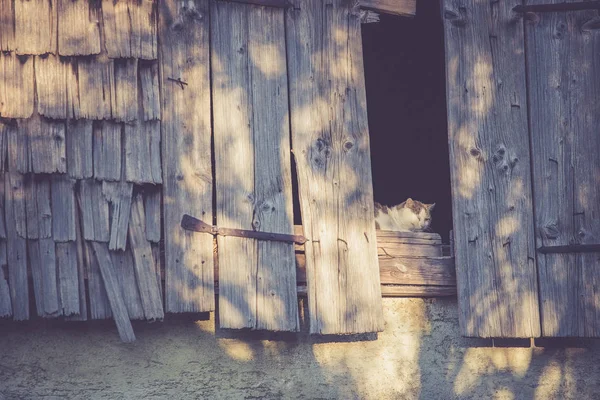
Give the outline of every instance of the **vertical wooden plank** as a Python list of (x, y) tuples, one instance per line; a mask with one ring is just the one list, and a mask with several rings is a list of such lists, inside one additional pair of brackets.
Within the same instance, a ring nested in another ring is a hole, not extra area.
[[(213, 93), (217, 197), (217, 221), (221, 226), (280, 233), (293, 233), (290, 154), (284, 21), (284, 10), (230, 3), (215, 3), (212, 16), (213, 36)], [(293, 244), (255, 241), (246, 239), (219, 237), (219, 281), (220, 321), (221, 327), (263, 329), (281, 331), (296, 331), (298, 327), (295, 263)]]
[(67, 169), (70, 177), (76, 179), (84, 179), (93, 177), (94, 172), (93, 163), (93, 125), (92, 121), (83, 119), (84, 120), (70, 120), (67, 125), (66, 140)]
[[(91, 58), (79, 58), (77, 64), (77, 70), (78, 74), (75, 79), (68, 77), (68, 85), (77, 86), (77, 91), (78, 97), (74, 94), (70, 94), (70, 99), (75, 96), (79, 102), (70, 101), (70, 107), (74, 107), (72, 113), (75, 118), (97, 119), (98, 120), (112, 118), (112, 107), (115, 103), (115, 99), (114, 64), (113, 60), (108, 60), (93, 57)], [(61, 0), (67, 2), (72, 2), (72, 0)], [(88, 0), (76, 0), (79, 2)]]
[(6, 121), (0, 121), (0, 173), (4, 172), (7, 166), (8, 152), (7, 153), (8, 147), (8, 133), (9, 129), (14, 129), (14, 124), (11, 124)]
[[(538, 246), (600, 243), (600, 228), (597, 223), (600, 212), (600, 194), (598, 183), (600, 172), (600, 159), (597, 152), (600, 148), (598, 103), (600, 104), (599, 60), (600, 38), (597, 32), (586, 28), (600, 22), (597, 13), (591, 11), (536, 14), (526, 21), (527, 36), (527, 63), (530, 86), (530, 118), (534, 181), (536, 238)], [(598, 253), (539, 255), (538, 259), (542, 329), (543, 336), (579, 336), (596, 337), (600, 335), (600, 293), (597, 288), (600, 283)]]
[(88, 280), (88, 288), (90, 304), (89, 305), (91, 319), (109, 319), (112, 315), (111, 309), (108, 297), (102, 278), (98, 261), (94, 254), (91, 242), (85, 241), (84, 250), (85, 264), (87, 268), (86, 273)]
[(306, 245), (308, 291), (312, 333), (332, 334), (382, 331), (383, 327), (382, 307), (375, 232), (370, 157), (359, 15), (348, 3), (340, 0), (322, 1), (304, 0), (287, 12), (287, 42), (291, 113), (292, 141), (298, 174), (300, 200), (304, 233), (309, 240)]
[(15, 24), (14, 0), (0, 0), (0, 51), (4, 52), (9, 51), (14, 51), (15, 49), (14, 37), (15, 29), (14, 22)]
[(25, 174), (30, 172), (31, 160), (31, 155), (28, 137), (28, 135), (22, 132), (19, 128), (18, 122), (8, 122), (5, 126), (5, 130), (7, 142), (8, 170), (13, 172), (17, 172)]
[[(162, 130), (162, 147), (164, 179), (163, 191), (164, 205), (166, 304), (166, 312), (199, 312), (214, 310), (214, 270), (212, 237), (205, 235), (197, 235), (183, 230), (180, 226), (182, 216), (187, 213), (208, 221), (212, 221), (212, 181), (210, 139), (211, 133), (210, 108), (209, 35), (208, 0), (195, 0), (184, 3), (173, 0), (166, 0), (159, 3), (160, 69)], [(188, 84), (182, 88), (170, 79), (180, 79)]]
[(112, 116), (116, 121), (130, 122), (136, 120), (138, 116), (138, 90), (137, 86), (138, 80), (138, 64), (137, 59), (120, 59), (114, 61), (115, 97), (115, 103), (112, 109)]
[(57, 242), (67, 242), (76, 240), (76, 206), (74, 192), (74, 186), (76, 181), (65, 175), (53, 175), (51, 179), (51, 184), (52, 226), (52, 237)]
[(144, 319), (144, 312), (136, 279), (133, 257), (130, 248), (125, 251), (115, 251), (111, 252), (111, 257), (116, 270), (117, 277), (123, 295), (123, 299), (128, 312), (129, 318), (132, 320), (140, 320)]
[(110, 238), (109, 213), (108, 203), (102, 192), (102, 183), (94, 180), (81, 180), (79, 191), (81, 212), (82, 218), (83, 236), (85, 240), (104, 242), (109, 242)]
[(63, 173), (67, 172), (66, 148), (66, 130), (64, 121), (54, 121), (45, 119), (37, 115), (27, 120), (21, 120), (19, 123), (19, 135), (27, 135), (28, 151), (30, 159), (30, 171), (36, 173)]
[(146, 239), (153, 243), (159, 243), (161, 239), (161, 219), (162, 205), (161, 190), (157, 189), (153, 190), (147, 189), (144, 193), (145, 224)]
[(98, 2), (83, 0), (58, 0), (57, 4), (58, 18), (58, 51), (60, 55), (65, 56), (91, 55), (100, 53), (100, 34), (99, 29), (100, 19), (100, 6)]
[(10, 172), (4, 174), (5, 198), (5, 217), (7, 232), (7, 246), (8, 276), (11, 300), (13, 309), (13, 317), (16, 321), (29, 319), (29, 294), (27, 272), (27, 259), (26, 240), (17, 233), (17, 220), (25, 221), (24, 206), (23, 176), (17, 173)]
[(43, 239), (29, 240), (28, 245), (29, 262), (31, 267), (34, 284), (34, 290), (38, 315), (44, 317), (56, 317), (62, 314), (58, 286), (57, 263), (54, 241), (50, 238)]
[(102, 182), (102, 191), (105, 198), (110, 204), (110, 213), (112, 216), (111, 220), (110, 233), (109, 250), (125, 250), (127, 242), (127, 236), (131, 207), (133, 188), (132, 184), (124, 182), (112, 183), (114, 182)]
[(34, 106), (34, 61), (32, 56), (18, 56), (14, 53), (0, 53), (0, 117), (7, 118), (28, 118), (32, 115)]
[(79, 315), (81, 309), (79, 287), (79, 277), (77, 253), (77, 245), (74, 240), (68, 242), (56, 243), (56, 260), (58, 268), (58, 283), (61, 307), (61, 313), (66, 316)]
[(129, 124), (125, 125), (125, 177), (127, 181), (140, 184), (145, 183), (151, 183), (158, 184), (162, 183), (162, 175), (160, 145), (160, 121), (140, 121), (134, 124)]
[(102, 121), (104, 122), (95, 123), (93, 129), (93, 154), (94, 176), (97, 180), (118, 181), (121, 179), (122, 159), (121, 149), (122, 145), (122, 134), (123, 128), (122, 124), (109, 121)]
[[(85, 280), (86, 272), (86, 245), (82, 235), (82, 230), (79, 211), (76, 215), (76, 231), (77, 235), (76, 246), (77, 270), (78, 276), (79, 298), (79, 312), (70, 316), (66, 316), (65, 319), (71, 321), (86, 321), (88, 318), (88, 301), (86, 295), (86, 284)], [(89, 297), (92, 298), (91, 282), (90, 284)]]
[[(21, 223), (17, 223), (17, 231), (25, 237), (32, 239), (52, 238), (52, 217), (50, 201), (50, 189), (49, 180), (43, 176), (30, 175), (25, 177), (24, 186), (26, 220)], [(26, 233), (20, 230), (22, 226), (26, 226)]]
[[(4, 240), (0, 240), (0, 318), (12, 317), (12, 306), (9, 283), (8, 284), (9, 274), (8, 270), (7, 249), (7, 242)], [(2, 186), (4, 185), (4, 182), (1, 182)], [(1, 180), (4, 180), (3, 176)]]
[(487, 337), (535, 337), (540, 335), (540, 325), (534, 242), (529, 145), (527, 131), (527, 109), (523, 25), (514, 21), (512, 5), (505, 3), (484, 4), (476, 1), (445, 0), (444, 4), (448, 121), (457, 274), (461, 333), (466, 336)]
[(164, 316), (161, 293), (156, 277), (156, 269), (150, 243), (147, 241), (145, 233), (145, 217), (143, 199), (142, 194), (137, 194), (133, 200), (131, 208), (131, 220), (129, 226), (129, 241), (134, 260), (134, 264), (142, 306), (143, 306), (145, 318), (149, 320), (162, 320)]
[(15, 18), (15, 42), (17, 54), (32, 55), (37, 55), (56, 52), (57, 25), (56, 8), (51, 0), (15, 0), (14, 4)]
[(34, 61), (35, 67), (35, 75), (38, 113), (48, 118), (63, 119), (67, 119), (67, 70), (70, 66), (69, 63), (52, 54), (44, 56), (37, 56)]
[(129, 1), (129, 9), (131, 25), (131, 57), (149, 60), (157, 59), (158, 53), (157, 26), (156, 27), (157, 15), (157, 1), (153, 0), (144, 0), (140, 1)]
[(158, 63), (154, 62), (150, 63), (146, 62), (140, 62), (139, 72), (141, 85), (141, 90), (143, 114), (143, 118), (145, 121), (154, 120), (160, 120), (160, 93), (158, 67)]
[(122, 342), (131, 342), (135, 341), (135, 337), (126, 306), (123, 297), (117, 276), (115, 267), (112, 261), (107, 245), (104, 243), (92, 242), (92, 246), (99, 266), (102, 277), (107, 293), (114, 320)]

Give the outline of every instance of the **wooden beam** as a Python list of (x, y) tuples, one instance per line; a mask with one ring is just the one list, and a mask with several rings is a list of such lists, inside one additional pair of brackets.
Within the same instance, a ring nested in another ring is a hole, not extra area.
[(416, 15), (416, 0), (360, 0), (359, 4), (361, 7), (378, 11), (378, 12), (411, 17)]

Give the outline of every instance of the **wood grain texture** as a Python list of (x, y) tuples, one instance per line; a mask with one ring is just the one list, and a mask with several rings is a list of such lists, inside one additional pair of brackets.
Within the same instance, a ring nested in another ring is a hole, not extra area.
[[(600, 19), (596, 11), (580, 11), (578, 12), (538, 13), (526, 22), (527, 38), (527, 62), (530, 87), (531, 140), (532, 146), (535, 207), (536, 242), (538, 247), (577, 244), (600, 244), (600, 227), (597, 222), (600, 211), (600, 191), (599, 187), (600, 165), (599, 107), (600, 101), (600, 37), (597, 29), (600, 25)], [(600, 337), (599, 253), (538, 254), (542, 331), (543, 336), (575, 336)], [(593, 25), (596, 29), (586, 29)]]
[(144, 195), (145, 223), (145, 231), (147, 240), (153, 243), (159, 243), (162, 235), (161, 223), (162, 205), (162, 197), (160, 188), (145, 190)]
[(63, 173), (67, 172), (66, 146), (66, 127), (64, 121), (53, 121), (37, 116), (37, 115), (27, 120), (23, 120), (19, 122), (19, 134), (27, 136), (28, 150), (28, 156), (30, 160), (30, 171), (36, 173)]
[[(46, 239), (52, 237), (52, 223), (51, 200), (49, 179), (47, 177), (38, 175), (29, 175), (25, 177), (23, 189), (24, 187), (26, 218), (26, 233), (24, 237), (31, 239)], [(17, 224), (18, 231), (22, 236), (24, 232), (20, 231), (21, 224)]]
[[(4, 216), (5, 210), (5, 190), (4, 173), (0, 173), (0, 239), (7, 239), (7, 230)], [(6, 244), (4, 240), (4, 251), (6, 248)], [(6, 251), (4, 253), (6, 256)]]
[(112, 315), (111, 308), (106, 290), (102, 278), (98, 261), (94, 254), (92, 246), (92, 242), (85, 241), (84, 250), (84, 256), (86, 269), (85, 273), (87, 277), (88, 286), (89, 302), (90, 315), (91, 319), (109, 319)]
[(92, 55), (100, 53), (100, 31), (99, 27), (101, 15), (99, 2), (84, 0), (57, 0), (58, 20), (58, 51), (61, 56), (69, 56)]
[(133, 200), (131, 208), (131, 220), (129, 226), (129, 233), (128, 238), (133, 255), (138, 287), (145, 318), (148, 320), (162, 320), (164, 315), (161, 292), (159, 285), (156, 279), (156, 268), (151, 246), (146, 238), (145, 229), (145, 218), (143, 196), (138, 193)]
[(84, 120), (71, 120), (67, 123), (66, 138), (66, 144), (67, 166), (69, 177), (76, 179), (84, 179), (93, 177), (94, 172), (93, 155), (93, 121), (82, 119)]
[(34, 292), (36, 300), (38, 315), (43, 317), (52, 318), (62, 315), (62, 311), (60, 295), (58, 284), (58, 279), (57, 262), (54, 241), (50, 238), (45, 239), (29, 240), (28, 245), (29, 262), (34, 280)]
[(15, 29), (14, 6), (14, 0), (0, 0), (0, 51), (4, 52), (9, 51), (14, 51), (16, 46), (14, 40)]
[(311, 333), (338, 334), (382, 331), (383, 327), (380, 284), (378, 269), (373, 204), (373, 199), (360, 24), (359, 17), (345, 0), (323, 1), (299, 0), (299, 9), (290, 9), (287, 13), (287, 42), (290, 91), (292, 142), (298, 174), (300, 201), (304, 233), (309, 240), (306, 245)]
[(14, 172), (4, 173), (4, 181), (5, 207), (4, 211), (7, 231), (7, 246), (8, 276), (10, 293), (14, 320), (20, 321), (29, 319), (29, 290), (27, 272), (27, 253), (26, 240), (17, 233), (17, 221), (25, 221), (24, 208), (24, 204), (23, 176)]
[(379, 12), (411, 17), (416, 15), (416, 0), (359, 0), (359, 5), (362, 7), (375, 10)]
[[(12, 306), (8, 276), (7, 243), (5, 240), (0, 240), (0, 318), (12, 317)], [(4, 185), (4, 182), (0, 182), (0, 184)], [(4, 191), (4, 188), (2, 187), (1, 191)], [(2, 176), (2, 180), (4, 179)]]
[(288, 0), (218, 0), (221, 1), (235, 2), (250, 5), (266, 6), (284, 8), (289, 7), (293, 5), (292, 1)]
[[(165, 295), (167, 312), (201, 312), (214, 310), (214, 271), (212, 237), (204, 235), (197, 235), (183, 230), (179, 225), (183, 214), (194, 215), (212, 221), (211, 123), (210, 113), (209, 38), (208, 0), (195, 0), (182, 3), (172, 0), (166, 0), (159, 3), (160, 69), (162, 132), (164, 224), (165, 240)], [(181, 80), (188, 83), (183, 89), (169, 78)]]
[[(12, 129), (16, 129), (16, 125), (14, 123), (12, 124), (7, 121), (0, 121), (0, 173), (4, 172), (7, 168), (8, 150), (8, 130)], [(2, 230), (0, 227), (0, 233)]]
[(79, 202), (81, 210), (82, 219), (83, 237), (86, 240), (102, 242), (109, 242), (110, 238), (110, 228), (109, 207), (108, 202), (104, 196), (102, 190), (102, 183), (94, 180), (81, 180), (79, 183)]
[(129, 318), (132, 320), (140, 320), (144, 319), (144, 313), (139, 292), (135, 273), (133, 257), (130, 248), (125, 251), (111, 251), (111, 257), (116, 270), (117, 278), (123, 295), (123, 299), (128, 312)]
[(66, 175), (53, 175), (51, 179), (51, 185), (52, 225), (52, 236), (55, 242), (73, 242), (77, 239), (76, 225), (77, 211), (74, 192), (75, 180), (70, 178)]
[(109, 58), (137, 58), (151, 60), (156, 59), (158, 54), (157, 41), (157, 2), (152, 0), (126, 0), (122, 1), (102, 0), (102, 7), (104, 27), (104, 42)]
[(0, 117), (7, 118), (28, 118), (32, 115), (34, 107), (34, 62), (33, 57), (20, 57), (12, 53), (0, 53)]
[(540, 323), (535, 259), (529, 146), (528, 137), (523, 25), (515, 22), (511, 4), (503, 3), (485, 4), (474, 1), (445, 0), (444, 5), (444, 16), (449, 143), (459, 305), (460, 332), (465, 336), (518, 338), (540, 336)]
[(131, 207), (133, 190), (133, 184), (125, 182), (102, 182), (102, 192), (105, 199), (109, 202), (111, 219), (110, 226), (110, 231), (109, 250), (118, 250), (125, 251), (127, 243), (127, 235), (131, 211)]
[[(112, 116), (112, 108), (115, 104), (114, 62), (100, 57), (93, 57), (89, 58), (79, 58), (77, 62), (77, 76), (68, 75), (68, 88), (70, 92), (70, 99), (69, 108), (73, 118), (78, 119), (82, 118), (99, 120), (104, 119), (110, 119)], [(62, 1), (72, 2), (72, 0), (64, 0)]]
[(137, 123), (125, 125), (124, 139), (125, 145), (125, 180), (139, 184), (146, 183), (158, 184), (162, 183), (161, 151), (161, 144), (160, 121), (138, 121)]
[(93, 129), (93, 154), (94, 176), (97, 180), (114, 181), (120, 181), (122, 172), (122, 141), (123, 125), (112, 121), (103, 121), (94, 124)]
[(79, 315), (81, 308), (80, 302), (79, 271), (77, 253), (77, 245), (74, 240), (69, 242), (56, 243), (56, 261), (58, 269), (58, 284), (60, 303), (61, 309), (59, 313), (66, 316)]
[(139, 67), (139, 71), (141, 86), (141, 99), (143, 114), (143, 119), (146, 121), (160, 119), (160, 93), (159, 78), (158, 63), (154, 62), (140, 62)]
[[(76, 250), (79, 296), (79, 312), (70, 316), (65, 313), (65, 320), (70, 321), (86, 321), (88, 318), (88, 299), (86, 295), (86, 285), (85, 278), (87, 274), (86, 272), (88, 268), (86, 265), (87, 260), (86, 257), (86, 243), (83, 239), (83, 235), (81, 223), (80, 212), (77, 212), (76, 216), (76, 228), (77, 238), (75, 243), (76, 245)], [(89, 293), (90, 299), (92, 295), (92, 292), (90, 289)]]
[(67, 61), (61, 59), (57, 56), (50, 54), (46, 56), (39, 56), (35, 57), (35, 76), (37, 100), (37, 109), (39, 114), (49, 118), (62, 119), (66, 119), (68, 102), (67, 91), (67, 71), (70, 65)]
[[(217, 223), (223, 227), (276, 233), (293, 234), (292, 199), (284, 20), (283, 10), (231, 3), (217, 2), (211, 7), (213, 92), (213, 107), (217, 204)], [(294, 248), (292, 243), (269, 242), (252, 239), (219, 236), (219, 321), (222, 328), (247, 328), (280, 331), (295, 331), (299, 330), (295, 276)]]
[(97, 260), (112, 312), (113, 318), (122, 341), (127, 343), (135, 341), (135, 337), (126, 306), (123, 297), (117, 276), (117, 272), (110, 255), (108, 247), (105, 243), (92, 242), (92, 246)]
[(115, 87), (114, 104), (112, 107), (112, 118), (117, 121), (126, 122), (130, 122), (135, 121), (138, 117), (138, 63), (137, 59), (119, 59), (114, 61), (114, 73)]
[(51, 0), (15, 0), (14, 4), (15, 32), (14, 36), (16, 53), (20, 55), (37, 55), (56, 52), (57, 24), (57, 16), (56, 7)]
[(18, 120), (9, 122), (8, 119), (5, 125), (4, 132), (6, 135), (7, 148), (8, 164), (8, 171), (17, 172), (25, 174), (30, 172), (31, 157), (28, 134), (23, 134), (19, 128)]

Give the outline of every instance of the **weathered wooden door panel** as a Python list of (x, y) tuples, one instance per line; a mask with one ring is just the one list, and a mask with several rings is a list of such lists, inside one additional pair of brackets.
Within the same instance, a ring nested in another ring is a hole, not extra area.
[(461, 331), (464, 336), (487, 337), (534, 337), (540, 335), (537, 279), (535, 257), (529, 146), (528, 136), (523, 24), (516, 19), (510, 2), (483, 2), (472, 0), (445, 0), (443, 4), (446, 56), (448, 122), (456, 261)]
[[(527, 60), (530, 88), (531, 133), (535, 203), (536, 242), (538, 246), (552, 246), (576, 244), (600, 244), (600, 33), (597, 28), (600, 20), (596, 11), (533, 13), (526, 22)], [(537, 254), (543, 336), (600, 336), (600, 253), (573, 253), (564, 254)]]
[(162, 118), (163, 200), (165, 243), (165, 295), (167, 312), (202, 312), (214, 310), (214, 278), (213, 241), (209, 235), (200, 235), (185, 231), (180, 226), (182, 216), (187, 213), (212, 222), (211, 117), (210, 106), (209, 41), (209, 0), (194, 0), (186, 1), (166, 0), (160, 2), (159, 14), (161, 107)]
[(292, 142), (298, 174), (300, 202), (304, 232), (309, 241), (305, 244), (311, 333), (338, 334), (382, 331), (383, 327), (380, 281), (378, 266), (374, 220), (372, 182), (363, 67), (360, 22), (354, 2), (342, 0), (297, 0), (294, 8), (287, 10), (287, 46), (289, 66)]
[[(213, 99), (217, 212), (217, 222), (221, 227), (293, 234), (293, 222), (290, 149), (284, 19), (283, 9), (226, 2), (213, 2), (211, 6)], [(221, 328), (248, 328), (281, 331), (294, 331), (299, 330), (294, 247), (292, 243), (261, 241), (253, 239), (218, 236), (219, 273), (219, 319)]]

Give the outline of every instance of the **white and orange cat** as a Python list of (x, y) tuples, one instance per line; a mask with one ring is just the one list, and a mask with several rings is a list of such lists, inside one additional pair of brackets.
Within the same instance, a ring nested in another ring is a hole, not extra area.
[(431, 204), (427, 204), (408, 198), (406, 201), (395, 206), (389, 207), (375, 202), (375, 215), (376, 229), (404, 232), (412, 231), (413, 232), (420, 232), (429, 230), (431, 223), (431, 213), (435, 207), (435, 203)]

